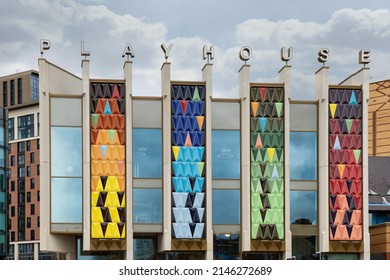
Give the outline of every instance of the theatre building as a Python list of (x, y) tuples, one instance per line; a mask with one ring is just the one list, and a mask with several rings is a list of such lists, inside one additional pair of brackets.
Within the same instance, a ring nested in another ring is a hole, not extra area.
[(116, 79), (96, 79), (90, 76), (89, 59), (82, 60), (82, 77), (77, 76), (42, 58), (39, 62), (40, 166), (40, 250), (62, 253), (69, 259), (261, 259), (369, 259), (370, 253), (368, 210), (368, 68), (363, 68), (338, 84), (328, 84), (328, 67), (321, 67), (315, 74), (315, 100), (292, 100), (292, 67), (286, 64), (279, 72), (279, 83), (251, 82), (250, 69), (261, 65), (243, 65), (237, 75), (238, 90), (236, 98), (214, 97), (213, 92), (213, 65), (207, 62), (201, 71), (201, 80), (171, 80), (171, 63), (164, 62), (161, 69), (161, 95), (152, 97), (136, 95), (132, 90), (132, 71), (137, 61), (124, 61), (123, 76)]

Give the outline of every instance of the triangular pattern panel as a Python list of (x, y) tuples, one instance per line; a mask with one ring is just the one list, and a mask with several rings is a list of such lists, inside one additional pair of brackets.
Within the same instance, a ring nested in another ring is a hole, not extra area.
[(90, 110), (91, 140), (91, 238), (96, 239), (121, 239), (126, 238), (125, 223), (125, 200), (125, 136), (124, 132), (125, 126), (125, 86), (121, 83), (107, 83), (91, 82), (90, 87), (91, 102)]
[(264, 87), (252, 86), (250, 92), (250, 121), (251, 133), (250, 137), (251, 151), (251, 239), (262, 240), (284, 240), (284, 87)]
[(361, 157), (362, 149), (362, 101), (361, 97), (362, 93), (361, 89), (334, 88), (330, 88), (329, 93), (329, 195), (330, 240), (348, 241), (352, 240), (357, 241), (362, 241), (362, 218), (361, 214), (362, 200), (361, 194), (362, 192), (362, 161)]
[(205, 238), (205, 191), (206, 187), (205, 180), (206, 173), (205, 170), (205, 126), (206, 122), (205, 107), (205, 85), (193, 85), (173, 84), (171, 88), (171, 117), (172, 131), (171, 135), (172, 151), (172, 229), (174, 239), (201, 239)]

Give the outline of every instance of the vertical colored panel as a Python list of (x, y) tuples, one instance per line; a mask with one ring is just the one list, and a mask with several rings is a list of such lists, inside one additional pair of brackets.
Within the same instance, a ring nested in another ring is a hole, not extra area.
[(172, 116), (172, 216), (173, 238), (180, 239), (195, 239), (204, 238), (205, 232), (205, 190), (206, 186), (205, 177), (205, 116), (205, 86), (201, 85), (172, 85), (171, 102)]
[(125, 212), (125, 145), (125, 88), (124, 84), (118, 83), (91, 83), (90, 89), (91, 97), (90, 106), (91, 146), (91, 238), (104, 239), (112, 239), (125, 238)]
[(251, 87), (250, 98), (251, 98), (250, 119), (251, 167), (251, 238), (259, 240), (284, 240), (284, 130), (284, 89), (280, 87)]
[(329, 174), (330, 240), (362, 240), (362, 133), (362, 91), (359, 89), (331, 89), (329, 91)]

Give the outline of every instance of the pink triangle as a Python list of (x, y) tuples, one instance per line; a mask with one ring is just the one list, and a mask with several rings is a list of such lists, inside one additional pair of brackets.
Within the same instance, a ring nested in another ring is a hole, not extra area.
[(115, 84), (112, 97), (113, 98), (117, 99), (120, 98), (119, 92), (116, 84)]
[(186, 100), (182, 100), (180, 101), (181, 105), (183, 114), (185, 114), (188, 103), (188, 101)]
[(186, 138), (185, 145), (183, 146), (192, 146), (192, 144), (189, 132), (188, 131)]
[(258, 148), (262, 148), (263, 147), (262, 142), (260, 136), (260, 134), (258, 134), (255, 147)]

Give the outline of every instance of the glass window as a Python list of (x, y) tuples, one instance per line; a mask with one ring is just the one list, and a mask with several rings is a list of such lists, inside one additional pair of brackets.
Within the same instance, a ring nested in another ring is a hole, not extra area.
[(35, 161), (35, 154), (33, 151), (30, 155), (30, 163), (34, 163)]
[(240, 129), (240, 103), (230, 102), (212, 102), (212, 129)]
[(80, 126), (82, 118), (81, 114), (82, 110), (81, 105), (81, 98), (51, 98), (51, 126)]
[(213, 244), (214, 248), (214, 260), (239, 260), (240, 258), (240, 246), (239, 235), (235, 234), (215, 234), (214, 236), (214, 240)]
[(157, 249), (156, 242), (155, 238), (149, 237), (145, 237), (147, 238), (134, 238), (133, 241), (133, 259), (136, 260), (152, 260), (157, 259)]
[(5, 167), (5, 150), (2, 148), (0, 148), (0, 167)]
[(17, 80), (17, 84), (18, 100), (18, 104), (21, 104), (22, 102), (22, 78), (18, 78)]
[(212, 130), (212, 175), (214, 179), (240, 179), (240, 131), (236, 130)]
[(24, 116), (22, 116), (18, 117), (18, 139), (20, 139), (32, 137), (34, 136), (34, 115), (32, 114)]
[(317, 180), (317, 132), (290, 132), (290, 172), (291, 180)]
[(39, 99), (39, 79), (38, 75), (34, 74), (32, 74), (31, 77), (31, 96), (30, 96), (32, 101), (38, 101)]
[(316, 249), (317, 237), (315, 236), (292, 236), (292, 254), (296, 259), (297, 260), (311, 260), (315, 259)]
[(317, 225), (317, 191), (290, 191), (290, 220), (291, 224), (298, 224)]
[(51, 127), (51, 176), (82, 176), (82, 129), (78, 127)]
[(13, 105), (15, 104), (15, 82), (16, 81), (12, 80), (10, 82), (10, 104)]
[(0, 145), (3, 146), (4, 146), (4, 139), (5, 141), (4, 136), (4, 128), (2, 125), (0, 128)]
[(7, 81), (4, 81), (3, 84), (3, 106), (6, 107), (7, 107), (8, 103), (7, 105), (8, 101), (8, 88)]
[(151, 189), (147, 188), (143, 189), (139, 189), (135, 188), (133, 191), (133, 223), (162, 223), (162, 189)]
[(213, 190), (212, 199), (212, 208), (213, 206), (212, 215), (212, 224), (240, 224), (240, 190)]
[(162, 134), (161, 129), (155, 129), (133, 128), (133, 178), (162, 178)]
[(82, 178), (52, 178), (51, 183), (51, 223), (82, 223)]
[(290, 131), (317, 131), (317, 104), (290, 104)]
[(8, 121), (8, 137), (9, 141), (15, 140), (14, 139), (14, 118), (9, 118)]

